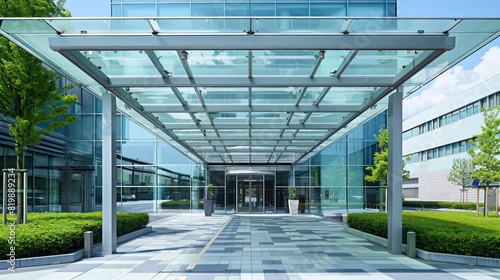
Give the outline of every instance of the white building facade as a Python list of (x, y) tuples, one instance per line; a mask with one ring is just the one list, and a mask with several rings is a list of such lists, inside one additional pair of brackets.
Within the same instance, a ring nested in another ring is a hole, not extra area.
[[(480, 109), (486, 109), (496, 105), (500, 105), (500, 74), (489, 79), (462, 92), (451, 98), (408, 119), (403, 122), (403, 157), (406, 162), (406, 169), (410, 171), (410, 180), (405, 181), (403, 185), (403, 195), (409, 200), (448, 201), (460, 201), (461, 186), (451, 184), (447, 178), (452, 166), (453, 160), (459, 158), (471, 158), (466, 151), (472, 147), (468, 141), (481, 132), (481, 127), (483, 123), (483, 114)], [(466, 197), (467, 201), (476, 202), (477, 195), (476, 191), (468, 190)], [(484, 196), (480, 192), (480, 197)]]

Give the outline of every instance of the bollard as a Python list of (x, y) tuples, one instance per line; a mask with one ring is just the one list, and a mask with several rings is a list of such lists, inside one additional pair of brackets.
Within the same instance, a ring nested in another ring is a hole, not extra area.
[(416, 236), (415, 232), (407, 232), (407, 256), (411, 258), (415, 258), (416, 256)]
[(87, 258), (91, 258), (93, 254), (93, 233), (92, 231), (88, 231), (84, 233), (84, 257)]

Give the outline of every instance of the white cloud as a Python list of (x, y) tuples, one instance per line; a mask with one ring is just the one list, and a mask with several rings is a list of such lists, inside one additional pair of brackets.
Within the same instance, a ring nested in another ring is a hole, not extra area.
[(432, 84), (418, 95), (414, 94), (410, 96), (403, 101), (403, 118), (406, 119), (436, 105), (450, 98), (479, 83), (500, 73), (500, 46), (493, 46), (481, 57), (481, 61), (471, 69), (466, 70), (461, 66), (456, 66), (437, 77)]

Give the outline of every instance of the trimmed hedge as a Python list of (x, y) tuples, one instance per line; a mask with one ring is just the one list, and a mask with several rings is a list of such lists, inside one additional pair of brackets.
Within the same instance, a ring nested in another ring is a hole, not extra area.
[[(465, 212), (403, 212), (403, 243), (406, 243), (406, 232), (411, 231), (416, 232), (416, 247), (431, 252), (445, 253), (461, 255), (489, 257), (500, 259), (500, 220), (492, 217), (476, 217), (475, 213)], [(387, 213), (354, 213), (348, 215), (347, 222), (348, 226), (355, 229), (382, 237), (387, 239)]]
[[(164, 209), (182, 209), (187, 210), (191, 209), (191, 201), (187, 200), (184, 200), (180, 201), (165, 201), (161, 203), (161, 208)], [(198, 203), (198, 207), (199, 209), (203, 209), (203, 202), (195, 202), (193, 203)]]
[[(476, 210), (476, 203), (472, 202), (453, 202), (433, 201), (403, 201), (403, 207), (427, 208), (448, 208), (455, 209), (472, 210)], [(480, 207), (484, 207), (484, 203), (480, 203)]]
[[(9, 244), (10, 229), (7, 225), (0, 226), (0, 259), (7, 259), (10, 252), (10, 247), (15, 245), (15, 258), (21, 258), (69, 253), (83, 248), (84, 232), (89, 231), (94, 231), (94, 244), (102, 241), (102, 213), (97, 212), (93, 213), (28, 213), (28, 224), (15, 225), (15, 232), (16, 244)], [(119, 236), (145, 227), (149, 222), (149, 215), (146, 213), (117, 213), (117, 235)]]

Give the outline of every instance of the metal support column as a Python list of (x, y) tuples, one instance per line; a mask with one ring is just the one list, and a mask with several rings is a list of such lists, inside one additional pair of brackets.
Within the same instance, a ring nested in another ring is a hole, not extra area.
[(116, 217), (116, 131), (116, 97), (108, 92), (102, 94), (103, 109), (102, 118), (102, 251), (103, 255), (109, 255), (115, 253), (117, 244)]
[(388, 111), (388, 209), (388, 251), (392, 254), (402, 254), (402, 92), (399, 87), (389, 98)]

